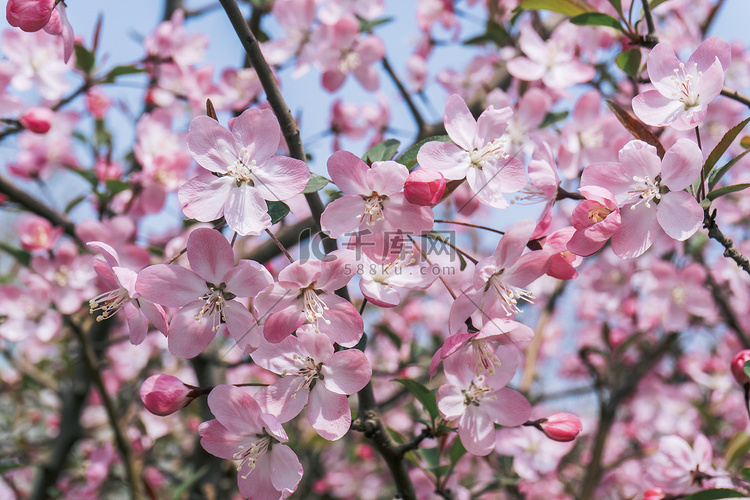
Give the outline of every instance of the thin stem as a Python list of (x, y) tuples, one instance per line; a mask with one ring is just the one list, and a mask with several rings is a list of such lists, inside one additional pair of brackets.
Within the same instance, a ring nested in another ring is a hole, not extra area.
[(425, 122), (409, 93), (406, 89), (403, 84), (395, 73), (387, 57), (383, 57), (382, 64), (384, 69), (396, 86), (399, 92), (406, 103), (417, 126), (419, 136), (423, 133), (425, 126)]
[(278, 247), (291, 263), (294, 263), (294, 260), (290, 254), (278, 238), (266, 227), (265, 231)]
[[(703, 168), (701, 168), (700, 175), (700, 184), (697, 191), (698, 201), (702, 200), (705, 196), (705, 185), (706, 183), (705, 172)], [(702, 150), (702, 145), (700, 133), (698, 125), (695, 129), (696, 138), (698, 147)]]
[[(428, 264), (433, 265), (433, 264), (427, 256), (425, 252), (419, 247), (411, 236), (409, 238), (412, 243), (417, 249), (422, 256), (428, 263)], [(458, 297), (456, 295), (448, 284), (445, 280), (441, 274), (438, 277), (454, 300)]]
[(468, 227), (476, 228), (477, 229), (481, 229), (503, 235), (505, 234), (505, 232), (484, 226), (479, 225), (465, 222), (447, 220), (435, 219), (434, 222), (437, 223), (444, 223), (460, 225)]
[(367, 298), (364, 298), (360, 306), (359, 311), (360, 316), (362, 315), (365, 308), (368, 302)]
[(725, 96), (743, 104), (748, 107), (750, 107), (750, 98), (734, 90), (723, 88), (721, 92), (721, 95)]
[(737, 265), (750, 275), (750, 262), (747, 257), (742, 254), (731, 239), (722, 233), (715, 221), (716, 213), (716, 209), (709, 215), (708, 208), (704, 212), (704, 218), (703, 227), (707, 229), (709, 237), (716, 240), (724, 246), (725, 250), (723, 254), (725, 257), (730, 258), (735, 261)]
[(466, 252), (460, 249), (446, 240), (442, 239), (435, 238), (428, 234), (420, 235), (425, 238), (433, 239), (442, 243), (448, 246), (463, 256), (471, 261), (475, 264), (477, 264), (478, 260)]
[(649, 3), (649, 0), (642, 0), (644, 15), (648, 28), (648, 32), (644, 39), (645, 44), (650, 47), (655, 46), (658, 42), (658, 38), (656, 35), (656, 30)]
[(186, 253), (187, 249), (186, 247), (182, 249), (181, 248), (180, 252), (175, 255), (166, 262), (167, 266), (173, 263), (180, 257)]

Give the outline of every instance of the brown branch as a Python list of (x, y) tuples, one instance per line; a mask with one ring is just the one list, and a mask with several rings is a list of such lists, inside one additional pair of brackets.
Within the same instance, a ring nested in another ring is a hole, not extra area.
[(716, 213), (716, 209), (710, 215), (708, 209), (705, 209), (703, 227), (708, 230), (708, 236), (722, 244), (725, 249), (723, 255), (735, 261), (737, 265), (750, 275), (750, 261), (739, 250), (731, 239), (722, 233), (715, 221)]
[(721, 92), (721, 95), (725, 96), (743, 104), (748, 107), (750, 107), (750, 98), (734, 90), (723, 88)]
[(397, 88), (397, 89), (406, 103), (417, 126), (419, 136), (423, 135), (425, 128), (425, 122), (409, 93), (394, 71), (387, 57), (384, 57), (382, 61), (383, 67)]
[(642, 0), (644, 15), (647, 25), (648, 29), (648, 33), (644, 37), (642, 45), (652, 48), (658, 43), (658, 37), (656, 36), (656, 32), (655, 25), (652, 14), (650, 9), (649, 0)]

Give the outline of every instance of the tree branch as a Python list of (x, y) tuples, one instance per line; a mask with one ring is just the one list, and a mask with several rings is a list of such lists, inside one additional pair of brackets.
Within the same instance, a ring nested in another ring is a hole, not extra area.
[(716, 213), (716, 209), (710, 215), (708, 209), (704, 210), (704, 220), (703, 227), (707, 229), (709, 237), (716, 240), (724, 246), (725, 250), (723, 254), (725, 257), (730, 258), (735, 261), (737, 265), (750, 275), (750, 262), (739, 250), (735, 245), (732, 240), (722, 233), (715, 221)]
[(402, 97), (405, 101), (416, 124), (418, 129), (418, 136), (420, 136), (424, 133), (425, 127), (425, 122), (415, 104), (409, 93), (406, 89), (403, 84), (395, 73), (387, 57), (382, 58), (383, 67), (397, 88)]

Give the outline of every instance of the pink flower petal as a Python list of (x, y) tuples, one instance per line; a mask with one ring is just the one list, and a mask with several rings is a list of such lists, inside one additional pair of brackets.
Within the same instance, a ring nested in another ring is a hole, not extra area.
[(206, 281), (218, 287), (223, 281), (225, 275), (234, 268), (234, 253), (231, 246), (224, 236), (219, 231), (209, 228), (199, 228), (191, 232), (187, 244), (187, 256), (192, 270)]
[[(612, 236), (612, 249), (617, 256), (624, 259), (634, 258), (643, 254), (652, 244), (659, 226), (656, 216), (656, 210), (654, 206), (647, 208), (643, 202), (637, 205), (626, 205), (621, 212), (621, 224), (619, 228)], [(635, 207), (633, 210), (629, 207)]]
[(281, 136), (279, 124), (272, 110), (266, 109), (250, 108), (243, 112), (232, 124), (231, 131), (240, 147), (248, 147), (250, 156), (260, 164), (277, 153)]
[(696, 143), (689, 139), (681, 138), (666, 152), (662, 160), (661, 171), (661, 184), (669, 187), (671, 191), (682, 190), (689, 186), (699, 177), (703, 162), (703, 155)]
[(321, 217), (321, 229), (332, 238), (338, 238), (353, 232), (360, 226), (361, 220), (365, 210), (365, 201), (361, 196), (355, 195), (350, 196), (344, 196), (335, 200), (327, 205)]
[(426, 143), (421, 146), (417, 156), (419, 163), (422, 167), (437, 171), (443, 174), (446, 179), (451, 180), (461, 179), (465, 177), (467, 171), (470, 167), (471, 163), (470, 157), (468, 151), (453, 143), (447, 142), (432, 141)]
[(505, 426), (517, 426), (523, 424), (529, 419), (530, 413), (530, 404), (522, 394), (510, 388), (505, 387), (494, 393), (496, 398), (492, 399), (488, 398), (483, 402), (489, 415), (495, 423)]
[(224, 214), (224, 205), (235, 183), (231, 176), (217, 177), (205, 171), (184, 184), (178, 191), (178, 197), (183, 212), (187, 217), (206, 222), (216, 220)]
[(136, 283), (136, 290), (139, 295), (152, 302), (169, 307), (179, 307), (197, 299), (208, 292), (205, 281), (190, 270), (174, 265), (159, 264), (146, 268), (139, 273)]
[(656, 212), (657, 219), (659, 224), (669, 236), (680, 241), (684, 241), (695, 233), (701, 226), (704, 218), (704, 214), (703, 210), (693, 196), (684, 191), (672, 191), (663, 195), (657, 207)]
[(485, 456), (492, 452), (495, 446), (496, 434), (492, 420), (483, 408), (472, 405), (468, 405), (458, 421), (458, 431), (461, 442), (469, 453), (478, 456)]
[(350, 349), (336, 352), (323, 366), (321, 372), (323, 376), (323, 383), (326, 389), (334, 393), (348, 395), (353, 394), (361, 390), (369, 382), (372, 375), (372, 371), (366, 356), (360, 350)]
[(366, 175), (369, 170), (367, 164), (358, 157), (347, 151), (337, 151), (328, 159), (327, 163), (328, 171), (332, 181), (347, 195), (370, 195), (372, 190), (366, 182)]
[(219, 317), (206, 317), (196, 320), (201, 309), (206, 304), (202, 301), (195, 301), (181, 308), (175, 315), (170, 323), (170, 331), (168, 337), (168, 349), (173, 355), (185, 359), (193, 358), (202, 352), (216, 336), (215, 326), (219, 325)]
[(473, 141), (477, 128), (476, 121), (462, 98), (455, 94), (449, 98), (444, 110), (444, 123), (447, 134), (455, 144), (467, 151), (473, 150)]
[(257, 235), (263, 232), (267, 228), (271, 226), (271, 218), (267, 212), (267, 206), (264, 199), (258, 190), (246, 184), (242, 184), (241, 186), (230, 189), (226, 201), (224, 215), (229, 227), (240, 235)]
[(351, 413), (346, 395), (336, 394), (329, 391), (321, 384), (317, 384), (311, 391), (308, 401), (307, 416), (311, 425), (318, 433), (322, 437), (329, 440), (337, 440), (344, 436), (348, 431), (351, 424)]
[(215, 120), (207, 116), (202, 115), (196, 117), (191, 121), (187, 137), (187, 144), (188, 150), (199, 165), (208, 170), (219, 173), (227, 173), (227, 167), (233, 164), (238, 157), (239, 150), (242, 146), (238, 144), (235, 136)]
[(255, 187), (264, 199), (281, 201), (289, 199), (301, 193), (310, 179), (310, 172), (306, 163), (296, 159), (284, 156), (273, 156), (265, 163), (262, 168), (255, 171), (254, 175), (257, 180)]

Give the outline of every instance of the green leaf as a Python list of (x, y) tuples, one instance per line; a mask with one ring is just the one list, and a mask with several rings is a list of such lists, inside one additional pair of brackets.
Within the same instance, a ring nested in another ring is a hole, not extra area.
[(401, 337), (392, 330), (387, 324), (383, 323), (379, 323), (376, 327), (377, 330), (381, 332), (386, 334), (396, 347), (396, 348), (400, 350), (402, 346), (403, 342)]
[(436, 469), (440, 467), (439, 460), (440, 451), (438, 447), (434, 448), (426, 448), (420, 449), (420, 452), (425, 461), (430, 469)]
[(724, 463), (730, 466), (738, 460), (744, 460), (746, 455), (750, 449), (750, 435), (742, 431), (732, 437), (726, 447), (726, 451), (724, 457)]
[(723, 187), (709, 192), (706, 196), (706, 198), (712, 201), (720, 197), (725, 195), (743, 190), (750, 187), (750, 183), (743, 183), (739, 184), (733, 185)]
[(4, 242), (0, 241), (0, 250), (4, 251), (10, 255), (17, 261), (24, 266), (27, 267), (29, 266), (31, 258), (31, 254), (25, 250), (15, 247)]
[(79, 204), (87, 199), (89, 197), (85, 194), (83, 194), (78, 196), (66, 204), (64, 211), (64, 213), (68, 214)]
[(595, 10), (583, 1), (575, 0), (525, 0), (519, 5), (518, 10), (544, 10), (554, 12), (573, 17), (589, 12), (593, 12)]
[(750, 377), (750, 361), (746, 361), (743, 366), (743, 370), (745, 374), (749, 377)]
[(551, 125), (564, 120), (568, 117), (569, 113), (566, 109), (562, 111), (554, 112), (548, 112), (545, 116), (544, 120), (539, 126), (539, 128), (545, 128), (551, 126)]
[(397, 158), (396, 161), (404, 165), (411, 171), (417, 164), (417, 154), (422, 145), (428, 142), (451, 142), (450, 136), (444, 135), (434, 136), (426, 138), (409, 147), (406, 151)]
[(80, 44), (76, 44), (74, 48), (76, 60), (75, 65), (78, 69), (87, 74), (90, 74), (94, 66), (95, 62), (95, 57), (93, 53), (89, 51), (84, 46)]
[(374, 28), (378, 26), (390, 23), (393, 21), (393, 17), (382, 17), (371, 20), (367, 20), (362, 18), (358, 18), (360, 26), (360, 32), (370, 32)]
[(750, 482), (750, 468), (743, 468), (742, 470), (741, 468), (740, 474), (743, 480), (749, 482)]
[(635, 138), (643, 141), (653, 146), (657, 149), (657, 153), (660, 158), (664, 158), (665, 150), (656, 135), (642, 122), (633, 117), (626, 111), (613, 101), (607, 100), (606, 102), (611, 111), (613, 112), (621, 123)]
[(117, 179), (111, 179), (107, 180), (105, 184), (108, 192), (112, 195), (115, 195), (126, 190), (131, 189), (131, 184), (125, 181)]
[(316, 192), (325, 187), (329, 183), (328, 179), (320, 175), (312, 173), (310, 179), (305, 187), (302, 192), (306, 194)]
[(700, 208), (704, 208), (704, 209), (709, 207), (711, 203), (711, 200), (707, 199), (704, 199), (698, 204), (702, 207)]
[(721, 167), (712, 171), (709, 177), (708, 182), (709, 189), (713, 190), (716, 185), (727, 172), (741, 159), (750, 151), (750, 149), (744, 151)]
[(397, 152), (400, 145), (400, 141), (393, 139), (388, 139), (371, 147), (365, 154), (362, 159), (369, 165), (377, 161), (384, 161), (391, 160)]
[(146, 73), (146, 70), (141, 68), (137, 68), (133, 66), (120, 65), (113, 68), (106, 74), (101, 83), (114, 83), (117, 77), (134, 74)]
[(485, 32), (477, 36), (471, 38), (463, 42), (464, 45), (483, 45), (488, 43), (492, 43), (499, 47), (507, 45), (510, 37), (504, 26), (500, 25), (491, 18), (488, 20)]
[(619, 21), (613, 17), (603, 13), (597, 12), (588, 12), (576, 16), (570, 19), (570, 22), (575, 25), (582, 26), (601, 26), (613, 28), (622, 32), (625, 32)]
[(641, 53), (639, 49), (635, 48), (620, 53), (616, 58), (616, 63), (619, 68), (627, 74), (631, 76), (637, 76), (639, 73), (641, 61)]
[(703, 172), (704, 176), (708, 176), (709, 173), (714, 166), (729, 147), (734, 140), (750, 120), (750, 117), (744, 120), (734, 127), (729, 130), (725, 134), (708, 156), (703, 167)]
[(394, 381), (403, 385), (409, 392), (413, 394), (433, 420), (439, 418), (439, 413), (436, 401), (436, 395), (433, 393), (423, 385), (413, 380), (407, 379), (395, 379)]
[(205, 465), (193, 473), (192, 473), (178, 486), (174, 490), (172, 494), (172, 500), (179, 500), (187, 490), (189, 488), (200, 479), (209, 471), (209, 465)]
[(466, 452), (466, 450), (459, 439), (455, 439), (451, 448), (449, 454), (451, 465), (455, 466), (460, 459)]
[(621, 18), (623, 17), (623, 13), (622, 9), (621, 0), (608, 0), (611, 5), (613, 6), (620, 16)]
[(271, 223), (275, 224), (282, 220), (290, 211), (290, 209), (288, 205), (281, 201), (273, 201), (265, 200), (268, 208), (268, 213), (271, 218)]
[(80, 176), (90, 184), (93, 188), (97, 187), (99, 183), (99, 179), (93, 171), (89, 170), (82, 169), (74, 167), (69, 167), (69, 170), (75, 173)]
[(715, 489), (705, 490), (685, 497), (684, 500), (717, 500), (729, 498), (745, 498), (747, 495), (738, 491), (724, 488)]

